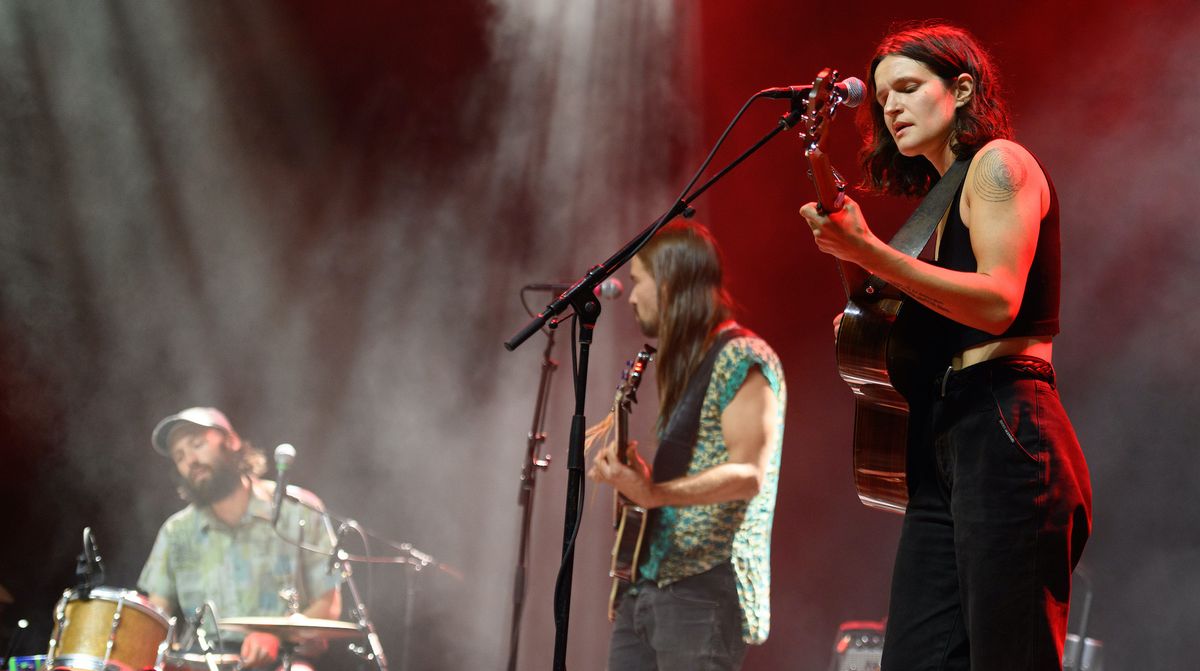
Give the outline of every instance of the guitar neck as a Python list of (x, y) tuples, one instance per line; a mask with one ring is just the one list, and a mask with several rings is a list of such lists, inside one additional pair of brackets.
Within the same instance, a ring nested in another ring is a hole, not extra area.
[(619, 405), (616, 410), (614, 417), (616, 446), (616, 455), (621, 464), (629, 465), (628, 444), (629, 444), (628, 431), (628, 412), (624, 407)]
[[(815, 189), (818, 206), (822, 213), (827, 215), (840, 211), (844, 207), (845, 182), (833, 167), (828, 156), (817, 146), (806, 151), (805, 155), (810, 165), (809, 177)], [(855, 264), (836, 259), (839, 274), (847, 299), (864, 283), (869, 275)]]
[(844, 207), (845, 182), (833, 167), (827, 155), (818, 147), (806, 151), (805, 154), (810, 164), (811, 170), (810, 176), (816, 192), (818, 204), (823, 214), (828, 215), (839, 211)]

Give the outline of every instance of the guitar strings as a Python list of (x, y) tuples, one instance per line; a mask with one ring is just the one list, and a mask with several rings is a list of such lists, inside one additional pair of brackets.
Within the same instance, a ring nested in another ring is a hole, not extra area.
[[(584, 450), (585, 458), (591, 458), (594, 449), (604, 449), (614, 440), (615, 422), (615, 408), (602, 419), (586, 430)], [(597, 489), (593, 488), (589, 491), (589, 506), (594, 500)]]

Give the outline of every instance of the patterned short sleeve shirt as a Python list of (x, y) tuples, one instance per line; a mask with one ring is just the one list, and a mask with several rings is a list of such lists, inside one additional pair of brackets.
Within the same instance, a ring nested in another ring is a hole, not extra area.
[(747, 643), (760, 644), (767, 639), (770, 623), (770, 538), (777, 490), (786, 399), (786, 388), (782, 368), (775, 352), (760, 337), (749, 335), (732, 339), (719, 351), (701, 409), (699, 433), (688, 470), (689, 476), (728, 461), (729, 455), (722, 432), (721, 416), (752, 369), (757, 368), (764, 376), (778, 400), (776, 420), (778, 426), (767, 470), (759, 493), (749, 501), (736, 501), (707, 505), (660, 508), (654, 535), (649, 540), (649, 553), (640, 575), (663, 586), (686, 577), (697, 575), (726, 562), (731, 562), (736, 576), (739, 600), (743, 613), (743, 638)]
[[(208, 599), (212, 601), (219, 617), (256, 616), (279, 616), (288, 614), (288, 605), (281, 592), (290, 589), (298, 590), (301, 610), (339, 583), (340, 574), (329, 574), (327, 557), (300, 549), (280, 538), (271, 527), (272, 500), (257, 480), (247, 510), (237, 525), (229, 526), (218, 519), (209, 508), (192, 504), (168, 518), (161, 528), (138, 581), (138, 587), (146, 592), (167, 598), (180, 613), (191, 614)], [(285, 498), (279, 521), (279, 529), (288, 539), (328, 551), (332, 549), (331, 539), (321, 515)], [(316, 501), (316, 497), (300, 489), (303, 497)]]

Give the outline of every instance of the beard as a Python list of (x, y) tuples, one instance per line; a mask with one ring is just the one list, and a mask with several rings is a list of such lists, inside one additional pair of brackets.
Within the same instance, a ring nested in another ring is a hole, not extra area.
[(637, 321), (639, 328), (643, 336), (647, 338), (656, 338), (658, 335), (657, 330), (657, 326), (638, 318)]
[(211, 468), (211, 472), (208, 478), (195, 483), (190, 476), (182, 479), (182, 487), (188, 496), (189, 500), (200, 505), (210, 505), (227, 497), (240, 485), (242, 476), (237, 461), (232, 452), (223, 450), (222, 456)]
[(650, 338), (654, 338), (658, 337), (658, 324), (657, 319), (651, 321), (645, 318), (635, 309), (634, 314), (635, 320), (644, 337)]

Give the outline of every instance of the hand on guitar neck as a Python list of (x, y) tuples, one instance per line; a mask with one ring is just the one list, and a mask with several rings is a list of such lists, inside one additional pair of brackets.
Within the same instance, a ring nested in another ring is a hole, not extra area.
[(868, 226), (856, 202), (849, 197), (845, 197), (842, 210), (825, 214), (818, 203), (812, 202), (805, 205), (799, 211), (811, 230), (818, 249), (839, 259), (854, 263), (874, 273), (874, 260), (886, 244), (877, 238)]

